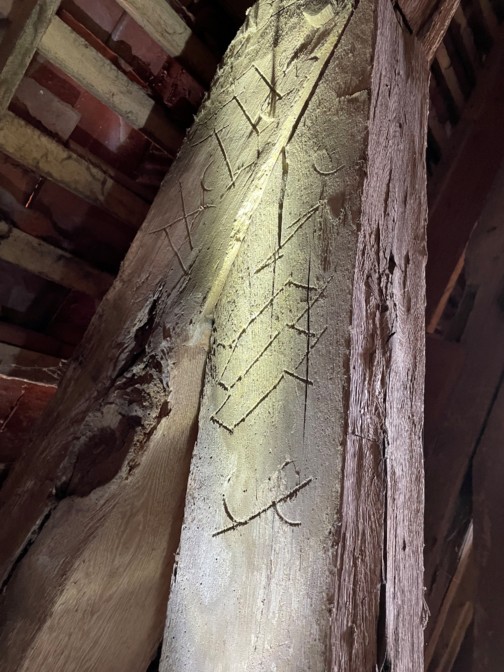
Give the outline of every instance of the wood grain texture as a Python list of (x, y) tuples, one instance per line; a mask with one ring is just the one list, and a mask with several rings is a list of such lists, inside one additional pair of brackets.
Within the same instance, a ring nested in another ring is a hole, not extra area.
[(452, 0), (400, 0), (396, 6), (399, 11), (407, 29), (413, 34), (418, 35), (432, 16), (441, 11), (442, 5)]
[(139, 85), (133, 82), (107, 59), (98, 52), (61, 20), (55, 16), (39, 45), (40, 53), (127, 121), (135, 128), (143, 130), (173, 154), (178, 150), (183, 138), (183, 133), (168, 118), (165, 113), (147, 94)]
[[(336, 670), (358, 672), (383, 665), (395, 670), (423, 670), (422, 613), (422, 425), (425, 233), (426, 210), (424, 158), (427, 109), (428, 67), (420, 47), (403, 34), (388, 3), (361, 3), (350, 21), (268, 186), (215, 312), (215, 331), (200, 417), (200, 430), (191, 474), (178, 564), (169, 604), (161, 670)], [(306, 213), (317, 195), (325, 209), (322, 223), (309, 219), (294, 249), (282, 243), (285, 229)], [(294, 289), (305, 292), (309, 310), (298, 312)], [(343, 510), (339, 507), (343, 455)], [(380, 610), (386, 632), (377, 635)], [(303, 352), (299, 339), (303, 334), (308, 345)], [(302, 331), (291, 335), (289, 324)], [(380, 609), (380, 584), (385, 600)], [(369, 140), (361, 129), (369, 125)], [(354, 161), (344, 158), (352, 150)]]
[[(282, 150), (302, 122), (304, 112), (347, 19), (350, 7), (340, 14), (304, 14), (302, 5), (265, 3), (264, 12), (250, 13), (248, 23), (228, 52), (224, 65), (173, 168), (125, 260), (118, 279), (105, 298), (44, 419), (29, 456), (15, 465), (0, 493), (0, 510), (9, 513), (0, 531), (1, 567), (6, 589), (0, 612), (3, 624), (0, 647), (9, 641), (6, 671), (31, 670), (43, 662), (47, 669), (86, 672), (99, 665), (111, 672), (144, 670), (161, 637), (172, 563), (180, 528), (180, 516), (200, 397), (201, 381), (212, 317), (223, 287), (282, 155)], [(276, 55), (287, 66), (285, 71), (271, 73), (271, 54), (277, 39)], [(329, 173), (339, 167), (322, 153), (318, 169)], [(350, 90), (359, 106), (361, 85), (357, 80)], [(293, 285), (288, 293), (296, 298), (301, 290)], [(29, 552), (16, 561), (29, 544)], [(254, 48), (247, 50), (252, 35)], [(285, 236), (295, 231), (302, 219)]]
[(445, 0), (437, 4), (434, 12), (432, 13), (422, 27), (420, 31), (419, 37), (421, 41), (429, 64), (433, 61), (437, 51), (441, 44), (452, 19), (456, 12), (460, 4), (460, 0)]
[(0, 220), (0, 258), (27, 270), (39, 276), (73, 290), (79, 291), (94, 297), (102, 297), (112, 284), (113, 277), (94, 268), (85, 262), (68, 253), (23, 232)]
[[(294, 132), (286, 141), (215, 310), (213, 342), (207, 369), (198, 436), (186, 503), (185, 521), (169, 606), (161, 670), (208, 672), (323, 670), (327, 660), (332, 592), (333, 556), (339, 508), (348, 333), (362, 181), (366, 155), (373, 31), (373, 7), (363, 1), (340, 37), (336, 30), (326, 38), (334, 51), (309, 96)], [(286, 72), (288, 56), (278, 49), (266, 72)], [(268, 23), (269, 5), (260, 2), (254, 21)], [(287, 12), (277, 21), (280, 36), (290, 24)], [(287, 90), (279, 78), (278, 91)], [(313, 23), (324, 19), (311, 16)]]
[(137, 196), (112, 179), (100, 169), (91, 164), (10, 112), (6, 112), (0, 120), (0, 150), (25, 166), (71, 191), (90, 203), (104, 208), (124, 221), (138, 226), (143, 220), (148, 209), (147, 204)]
[[(367, 176), (364, 187), (353, 301), (350, 360), (350, 398), (344, 469), (341, 540), (338, 547), (336, 591), (332, 633), (333, 671), (387, 669), (401, 671), (423, 670), (422, 598), (423, 594), (422, 553), (423, 476), (422, 443), (424, 361), (424, 286), (426, 206), (424, 160), (427, 113), (428, 67), (418, 44), (400, 29), (388, 2), (378, 3), (378, 25), (374, 61)], [(378, 609), (381, 617), (377, 636)]]

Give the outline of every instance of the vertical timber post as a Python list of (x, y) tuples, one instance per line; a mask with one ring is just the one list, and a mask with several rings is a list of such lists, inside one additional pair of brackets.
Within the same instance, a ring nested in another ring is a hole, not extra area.
[[(199, 433), (192, 464), (177, 569), (173, 576), (161, 671), (276, 671), (419, 672), (423, 669), (423, 480), (422, 435), (424, 359), (424, 282), (426, 209), (424, 156), (428, 97), (428, 66), (420, 47), (402, 26), (388, 0), (360, 0), (337, 40), (294, 128), (282, 150), (213, 313), (214, 325), (199, 420)], [(298, 20), (321, 25), (334, 13), (349, 11), (348, 6), (306, 2)], [(274, 97), (283, 92), (282, 75), (292, 66), (273, 48), (267, 78), (276, 82), (269, 113), (275, 117)], [(254, 10), (256, 23), (276, 22), (276, 32), (282, 37), (285, 15), (260, 2)], [(297, 58), (302, 64), (305, 46), (300, 44)]]
[(164, 672), (367, 671), (420, 672), (422, 665), (422, 425), (425, 184), (424, 161), (428, 68), (421, 49), (399, 24), (390, 1), (259, 0), (228, 52), (208, 98), (65, 377), (24, 462), (17, 464), (0, 492), (0, 572), (3, 590), (0, 606), (0, 647), (6, 672), (50, 669), (56, 672), (138, 672), (146, 668), (160, 640), (199, 408), (199, 431), (187, 493), (183, 533), (175, 571), (161, 666)]

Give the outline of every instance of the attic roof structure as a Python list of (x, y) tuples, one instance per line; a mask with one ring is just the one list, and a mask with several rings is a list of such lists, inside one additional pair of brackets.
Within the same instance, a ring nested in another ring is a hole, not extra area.
[[(84, 355), (89, 323), (101, 319), (100, 304), (115, 280), (125, 256), (176, 157), (227, 48), (252, 4), (249, 0), (0, 0), (0, 507), (4, 521), (12, 514), (12, 501), (1, 496), (22, 464), (30, 480), (30, 455), (38, 426), (70, 361)], [(428, 204), (426, 288), (425, 493), (425, 672), (497, 672), (504, 659), (504, 600), (500, 599), (504, 532), (502, 497), (504, 405), (504, 7), (501, 0), (448, 0), (438, 3), (412, 2), (411, 17), (423, 5), (431, 7), (426, 21), (418, 28), (396, 2), (404, 30), (425, 36), (425, 49), (431, 52), (428, 129), (426, 155)], [(112, 446), (98, 473), (89, 465), (89, 481), (79, 482), (78, 496), (112, 479), (124, 455), (116, 455)], [(37, 537), (37, 529), (13, 560), (10, 549), (0, 547), (7, 570), (2, 589), (6, 595), (16, 568)], [(145, 672), (159, 670), (159, 650)], [(196, 215), (185, 203), (180, 189), (185, 220)], [(54, 497), (66, 498), (63, 485)]]

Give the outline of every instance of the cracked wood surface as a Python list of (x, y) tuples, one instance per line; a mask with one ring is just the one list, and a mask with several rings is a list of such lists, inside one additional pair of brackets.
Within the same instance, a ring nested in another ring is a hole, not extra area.
[[(177, 569), (173, 576), (161, 669), (231, 672), (237, 670), (337, 670), (342, 672), (381, 669), (412, 672), (423, 670), (422, 531), (423, 497), (422, 438), (425, 291), (424, 284), (426, 203), (424, 161), (427, 108), (428, 65), (419, 44), (403, 33), (388, 2), (360, 3), (305, 109), (303, 119), (285, 145), (215, 311), (215, 323), (200, 416), (200, 428), (191, 470)], [(283, 71), (281, 59), (274, 70)]]
[[(408, 672), (423, 669), (423, 465), (422, 444), (424, 365), (426, 225), (425, 152), (428, 103), (428, 66), (419, 43), (400, 29), (387, 2), (381, 2), (378, 10), (371, 107), (368, 170), (363, 192), (361, 222), (354, 286), (350, 355), (350, 396), (344, 474), (341, 539), (338, 549), (336, 591), (332, 633), (334, 670), (384, 669)], [(378, 651), (372, 646), (379, 598)], [(376, 552), (383, 547), (383, 557)]]
[[(0, 507), (9, 514), (0, 533), (1, 566), (5, 592), (0, 609), (3, 624), (0, 642), (10, 641), (4, 665), (7, 672), (37, 668), (84, 672), (100, 666), (112, 672), (146, 668), (161, 636), (172, 562), (178, 539), (180, 516), (197, 413), (211, 317), (249, 226), (261, 204), (285, 147), (303, 121), (306, 104), (312, 97), (321, 74), (348, 19), (351, 7), (344, 5), (336, 16), (329, 8), (322, 16), (303, 11), (304, 5), (279, 2), (251, 12), (247, 25), (231, 47), (213, 90), (128, 255), (119, 276), (97, 312), (85, 340), (72, 362), (26, 458), (15, 465), (0, 493)], [(311, 302), (306, 295), (313, 280), (303, 278), (293, 276), (287, 299), (298, 318)], [(296, 226), (306, 236), (306, 225), (296, 212), (286, 212), (284, 246), (294, 246)], [(290, 498), (301, 497), (311, 488), (311, 482), (296, 494), (294, 484), (278, 495), (275, 508), (288, 521)], [(349, 100), (358, 107), (365, 97), (357, 80)], [(282, 72), (271, 72), (271, 52), (286, 66)], [(304, 384), (295, 378), (309, 378), (287, 366), (293, 386)], [(330, 157), (322, 156), (318, 168), (332, 172)], [(330, 248), (334, 231), (327, 221), (324, 241)], [(300, 345), (308, 338), (292, 329), (289, 334)], [(304, 297), (304, 309), (297, 311), (299, 296)], [(339, 286), (334, 282), (328, 290), (334, 295)], [(320, 298), (309, 311), (320, 310)], [(331, 207), (341, 212), (338, 198)], [(347, 132), (355, 133), (353, 120)], [(317, 281), (318, 293), (325, 283)], [(318, 133), (318, 120), (311, 133)]]

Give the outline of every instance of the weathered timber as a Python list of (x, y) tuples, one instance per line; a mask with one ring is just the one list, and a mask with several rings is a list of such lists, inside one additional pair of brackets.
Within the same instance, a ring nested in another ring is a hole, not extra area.
[(215, 56), (201, 40), (193, 34), (191, 30), (183, 20), (165, 0), (150, 0), (149, 4), (141, 0), (117, 0), (118, 4), (149, 34), (152, 39), (170, 55), (178, 59), (182, 64), (187, 66), (189, 72), (203, 83), (209, 84), (217, 68), (217, 60)]
[(422, 30), (426, 24), (429, 24), (431, 17), (442, 12), (442, 6), (447, 3), (451, 3), (451, 0), (400, 0), (394, 6), (405, 26), (410, 32), (416, 35), (421, 34)]
[[(502, 598), (502, 576), (504, 537), (504, 515), (502, 501), (504, 474), (504, 463), (502, 453), (504, 430), (504, 369), (503, 367), (499, 388), (476, 455), (473, 468), (474, 514), (474, 550), (477, 576), (474, 600), (474, 645), (473, 668), (474, 672), (491, 672), (500, 668), (504, 659), (504, 639), (503, 635), (504, 605)], [(504, 322), (504, 310), (502, 316)]]
[(460, 5), (460, 0), (445, 0), (438, 3), (423, 25), (419, 32), (419, 37), (421, 41), (429, 63), (432, 62), (448, 28), (452, 19)]
[(445, 152), (442, 163), (437, 167), (436, 174), (431, 186), (429, 202), (428, 240), (429, 262), (427, 269), (427, 313), (428, 331), (434, 331), (436, 323), (432, 316), (440, 316), (438, 308), (454, 270), (463, 253), (472, 230), (481, 214), (488, 193), (504, 158), (504, 134), (500, 132), (504, 113), (504, 89), (500, 84), (504, 76), (504, 29), (501, 25), (500, 37), (486, 63), (476, 89), (450, 142), (450, 150)]
[[(280, 213), (276, 201), (273, 217), (281, 222), (281, 254), (318, 235), (324, 255), (313, 259), (314, 276), (302, 279), (308, 270), (301, 255), (291, 279), (275, 254), (258, 273), (271, 278), (271, 264), (278, 265), (277, 291), (299, 322), (282, 333), (282, 339), (293, 338), (303, 363), (283, 375), (282, 384), (303, 385), (303, 366), (322, 349), (324, 323), (314, 337), (306, 326), (306, 309), (316, 321), (324, 318), (328, 296), (335, 306), (340, 293), (347, 326), (326, 332), (335, 348), (347, 342), (359, 209), (359, 194), (365, 158), (369, 79), (372, 20), (369, 4), (359, 8), (359, 16), (368, 15), (366, 26), (352, 24), (352, 39), (342, 36), (353, 9), (347, 5), (313, 14), (306, 3), (263, 3), (251, 15), (229, 52), (212, 92), (129, 253), (118, 278), (106, 296), (38, 432), (29, 456), (14, 466), (0, 493), (2, 512), (10, 511), (0, 532), (1, 566), (5, 592), (0, 611), (3, 624), (0, 647), (7, 641), (5, 671), (43, 669), (86, 672), (98, 667), (113, 672), (145, 669), (161, 637), (172, 563), (179, 537), (180, 521), (212, 319), (221, 293), (252, 223), (251, 240), (258, 236), (254, 223), (275, 189), (281, 189), (284, 162), (292, 169), (293, 185), (286, 178), (284, 211)], [(326, 515), (314, 515), (320, 533), (311, 553), (333, 539), (338, 492), (338, 470), (329, 479), (313, 453), (308, 456), (336, 501), (325, 502)], [(322, 117), (305, 116), (329, 63), (346, 63), (347, 73), (329, 84), (331, 92)], [(320, 138), (320, 123), (327, 124), (337, 108), (342, 134), (334, 157), (320, 147), (312, 159), (302, 146)], [(423, 158), (423, 128), (414, 114), (403, 121), (407, 139), (413, 134)], [(303, 211), (302, 173), (294, 171), (294, 156), (308, 157), (306, 196), (311, 204)], [(337, 362), (331, 370), (338, 382), (330, 395), (339, 404), (345, 372)], [(322, 553), (327, 570), (323, 575), (328, 599), (332, 591), (331, 548)], [(340, 463), (340, 451), (320, 433), (329, 465)], [(350, 55), (363, 39), (368, 60), (352, 69)], [(417, 283), (416, 269), (423, 252), (422, 244), (412, 252), (408, 278)], [(298, 501), (319, 491), (318, 476), (300, 488)], [(342, 270), (330, 268), (338, 244), (352, 257), (341, 256)], [(307, 403), (307, 431), (312, 431), (316, 409)], [(291, 159), (289, 145), (296, 137), (296, 152)], [(328, 367), (319, 362), (307, 376)], [(284, 476), (295, 481), (292, 464)], [(394, 16), (389, 10), (388, 19), (399, 32)], [(36, 539), (20, 559), (32, 534)], [(415, 595), (408, 594), (408, 604), (415, 605)], [(381, 547), (374, 558), (381, 566)], [(422, 212), (414, 221), (423, 225)], [(415, 181), (423, 177), (415, 167)], [(338, 160), (350, 162), (343, 170)], [(346, 349), (337, 361), (345, 362)], [(26, 589), (34, 581), (38, 590)]]
[(504, 170), (501, 169), (468, 246), (466, 257), (466, 283), (468, 297), (473, 306), (459, 340), (465, 352), (465, 358), (449, 401), (434, 431), (430, 433), (425, 447), (426, 489), (426, 574), (427, 598), (437, 590), (437, 583), (446, 579), (439, 570), (445, 554), (445, 541), (453, 522), (462, 485), (471, 461), (480, 444), (482, 431), (495, 400), (504, 367), (504, 314), (502, 310), (502, 293), (504, 246), (504, 229), (501, 216), (503, 204), (504, 182)]
[(113, 277), (94, 268), (85, 262), (64, 251), (50, 245), (13, 227), (12, 225), (0, 220), (0, 258), (27, 270), (46, 279), (71, 289), (79, 291), (92, 296), (102, 298), (113, 282)]
[[(303, 120), (287, 143), (214, 312), (214, 334), (205, 383), (176, 573), (173, 578), (161, 665), (162, 671), (301, 670), (423, 670), (422, 619), (422, 498), (423, 276), (426, 210), (424, 161), (428, 69), (421, 50), (401, 29), (388, 2), (360, 2), (305, 109)], [(280, 54), (274, 61), (275, 73), (286, 69)]]
[[(406, 35), (392, 19), (389, 3), (379, 3), (371, 108), (367, 176), (364, 188), (353, 297), (350, 361), (350, 392), (337, 575), (332, 634), (334, 670), (368, 670), (374, 667), (407, 672), (423, 668), (422, 598), (423, 588), (422, 558), (423, 480), (422, 440), (424, 361), (424, 282), (426, 205), (424, 155), (426, 141), (428, 68), (418, 43)], [(381, 592), (377, 660), (372, 659), (373, 643), (370, 596), (373, 590)], [(376, 585), (376, 546), (383, 534), (381, 588)], [(386, 493), (379, 507), (381, 483), (385, 484)], [(383, 513), (383, 525), (377, 518)]]
[(41, 175), (55, 182), (93, 204), (102, 207), (126, 222), (137, 226), (143, 221), (148, 209), (147, 204), (137, 196), (112, 179), (104, 172), (10, 112), (6, 112), (0, 120), (0, 150), (12, 158)]
[(10, 19), (10, 25), (0, 44), (0, 116), (6, 111), (12, 98), (32, 59), (36, 52), (38, 45), (58, 8), (61, 0), (25, 0), (15, 2)]
[(57, 384), (62, 374), (62, 368), (60, 359), (55, 357), (14, 346), (4, 343), (0, 343), (0, 375), (9, 377), (53, 386)]
[(132, 81), (108, 60), (91, 46), (60, 19), (56, 16), (51, 23), (39, 46), (40, 53), (88, 90), (102, 102), (128, 121), (132, 126), (145, 132), (173, 154), (177, 153), (183, 138), (183, 133), (168, 118), (162, 108), (153, 101), (140, 86)]

